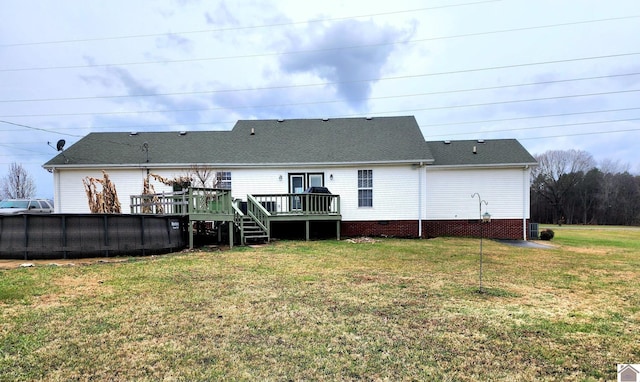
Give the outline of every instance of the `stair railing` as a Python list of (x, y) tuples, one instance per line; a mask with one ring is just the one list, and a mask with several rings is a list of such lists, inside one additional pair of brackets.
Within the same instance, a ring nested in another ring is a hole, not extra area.
[(270, 237), (269, 223), (271, 215), (271, 213), (266, 209), (251, 195), (247, 195), (247, 214), (264, 230), (266, 234)]

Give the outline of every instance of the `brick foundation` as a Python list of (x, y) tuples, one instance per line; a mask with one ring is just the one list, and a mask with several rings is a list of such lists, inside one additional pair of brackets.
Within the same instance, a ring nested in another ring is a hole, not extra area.
[(397, 220), (393, 221), (342, 221), (341, 226), (341, 236), (349, 237), (364, 236), (384, 236), (401, 237), (414, 238), (418, 237), (418, 221), (414, 220)]
[[(500, 219), (493, 220), (489, 223), (480, 223), (476, 220), (434, 220), (421, 222), (423, 226), (422, 235), (426, 238), (441, 237), (445, 236), (452, 237), (479, 237), (481, 228), (483, 237), (497, 239), (522, 239), (522, 219)], [(383, 236), (417, 238), (419, 233), (417, 220), (401, 220), (397, 221), (342, 221), (341, 226), (341, 235), (346, 237), (365, 236)], [(527, 229), (527, 240), (530, 234)], [(529, 222), (527, 219), (527, 228)]]

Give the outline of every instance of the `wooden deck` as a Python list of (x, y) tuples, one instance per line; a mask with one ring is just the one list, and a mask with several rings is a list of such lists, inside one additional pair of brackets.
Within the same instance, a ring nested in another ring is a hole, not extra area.
[(189, 223), (189, 247), (193, 249), (193, 222), (203, 221), (222, 222), (228, 222), (230, 246), (234, 244), (234, 231), (239, 231), (241, 244), (245, 244), (248, 240), (261, 238), (271, 240), (271, 223), (292, 221), (305, 222), (306, 240), (309, 240), (310, 225), (311, 221), (336, 221), (336, 237), (340, 239), (340, 224), (342, 217), (340, 213), (340, 195), (307, 193), (303, 194), (265, 194), (247, 195), (247, 201), (235, 200), (231, 197), (231, 190), (192, 187), (187, 190), (176, 192), (131, 196), (131, 214), (151, 214), (178, 215), (188, 217)]

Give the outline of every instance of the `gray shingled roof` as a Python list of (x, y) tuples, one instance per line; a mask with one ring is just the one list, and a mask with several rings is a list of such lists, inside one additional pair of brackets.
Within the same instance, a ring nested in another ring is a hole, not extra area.
[(406, 117), (348, 118), (330, 119), (326, 121), (319, 119), (265, 120), (239, 120), (231, 131), (194, 131), (181, 135), (177, 132), (141, 132), (136, 135), (124, 132), (112, 133), (91, 133), (64, 151), (64, 156), (58, 155), (46, 163), (45, 167), (81, 165), (135, 165), (145, 163), (148, 156), (142, 145), (147, 144), (149, 164), (187, 164), (204, 163), (216, 165), (271, 164), (302, 164), (323, 163), (327, 164), (432, 161), (432, 157), (414, 116)]
[[(192, 131), (182, 134), (175, 132), (140, 132), (135, 135), (125, 132), (91, 133), (46, 163), (45, 168), (64, 166), (136, 166), (148, 163), (152, 165), (177, 165), (206, 164), (229, 167), (247, 165), (382, 163), (413, 163), (420, 162), (437, 165), (535, 164), (535, 159), (515, 140), (487, 140), (484, 144), (474, 141), (426, 142), (413, 116), (395, 117), (319, 119), (265, 120), (240, 120), (231, 131)], [(477, 146), (477, 154), (472, 153), (472, 146)]]
[[(427, 144), (434, 158), (434, 165), (451, 166), (470, 166), (493, 165), (503, 165), (507, 164), (518, 165), (536, 165), (537, 163), (531, 154), (515, 139), (497, 139), (495, 140), (470, 140), (448, 141), (429, 141)], [(474, 146), (476, 149), (474, 154)]]

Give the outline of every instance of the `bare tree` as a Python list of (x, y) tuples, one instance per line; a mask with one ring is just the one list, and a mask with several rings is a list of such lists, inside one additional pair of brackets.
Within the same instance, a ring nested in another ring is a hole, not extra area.
[(35, 196), (36, 190), (35, 184), (32, 177), (27, 172), (21, 164), (20, 164), (14, 162), (9, 165), (9, 172), (2, 180), (2, 187), (0, 191), (2, 198), (20, 199), (23, 198), (31, 198)]
[(188, 176), (192, 177), (195, 182), (194, 186), (200, 187), (217, 188), (218, 184), (218, 179), (216, 170), (210, 167), (203, 165), (192, 165), (188, 172)]
[(607, 174), (613, 174), (629, 172), (630, 170), (630, 164), (619, 161), (621, 160), (603, 159), (599, 165), (599, 169), (602, 173)]
[(588, 171), (595, 167), (595, 161), (592, 156), (588, 152), (577, 150), (552, 150), (536, 156), (538, 163), (538, 167), (533, 170), (532, 177), (532, 191), (540, 196), (548, 202), (553, 208), (555, 222), (561, 222), (565, 220), (567, 211), (573, 210), (570, 196)]

